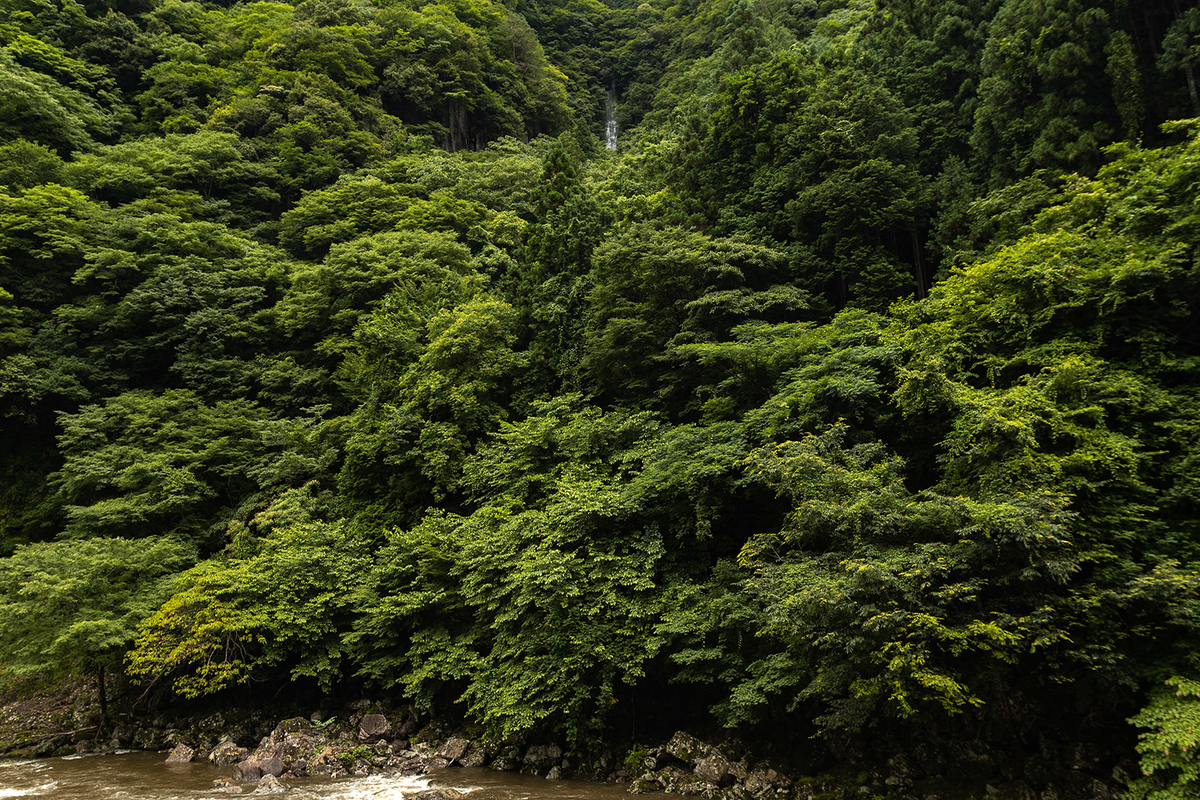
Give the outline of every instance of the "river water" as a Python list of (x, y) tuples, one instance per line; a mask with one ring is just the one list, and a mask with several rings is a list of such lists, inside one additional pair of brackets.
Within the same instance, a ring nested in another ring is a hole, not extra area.
[[(197, 800), (232, 797), (216, 790), (214, 779), (231, 776), (231, 768), (219, 768), (206, 763), (166, 764), (164, 753), (131, 752), (120, 754), (0, 762), (0, 798), (52, 798), (56, 800)], [(470, 793), (470, 800), (619, 800), (627, 796), (621, 786), (580, 781), (554, 781), (532, 776), (482, 769), (453, 768), (421, 777), (392, 777), (283, 779), (290, 791), (278, 796), (287, 800), (397, 800), (430, 787), (452, 788)]]

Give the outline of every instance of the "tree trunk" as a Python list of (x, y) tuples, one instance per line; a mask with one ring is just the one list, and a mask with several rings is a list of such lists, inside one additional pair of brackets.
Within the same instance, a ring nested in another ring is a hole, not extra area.
[(106, 728), (108, 725), (108, 708), (105, 681), (105, 670), (103, 666), (97, 666), (97, 673), (98, 695), (101, 717), (101, 725)]
[(1197, 86), (1193, 65), (1189, 62), (1184, 61), (1184, 69), (1187, 80), (1189, 91), (1194, 113), (1200, 117), (1200, 95), (1198, 95)]

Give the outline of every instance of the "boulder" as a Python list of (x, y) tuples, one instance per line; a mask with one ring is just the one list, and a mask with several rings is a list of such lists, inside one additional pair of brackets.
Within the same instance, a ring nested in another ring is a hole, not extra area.
[(187, 763), (191, 762), (195, 753), (194, 749), (182, 743), (178, 743), (173, 749), (166, 759), (166, 763)]
[(267, 776), (278, 777), (286, 771), (286, 767), (283, 761), (278, 758), (269, 758), (262, 762), (258, 765), (262, 775)]
[(250, 783), (257, 782), (262, 776), (262, 772), (258, 763), (247, 760), (235, 764), (233, 770), (233, 776), (236, 781), (243, 783)]
[(411, 795), (406, 795), (406, 800), (462, 800), (468, 795), (455, 789), (443, 788), (430, 788)]
[(216, 765), (224, 767), (233, 765), (248, 758), (249, 752), (246, 748), (240, 747), (232, 742), (226, 741), (217, 745), (208, 756), (208, 761)]
[(451, 763), (458, 761), (465, 755), (470, 745), (468, 740), (458, 737), (453, 737), (449, 739), (437, 750), (436, 755), (447, 760)]
[(297, 717), (280, 722), (268, 736), (264, 737), (253, 753), (248, 757), (251, 762), (264, 763), (276, 758), (283, 763), (283, 769), (279, 774), (287, 770), (289, 766), (297, 760), (306, 758), (328, 743), (325, 737), (313, 728), (312, 724), (305, 718)]
[(391, 732), (391, 727), (386, 717), (381, 714), (365, 714), (359, 723), (358, 737), (361, 742), (372, 742), (384, 737)]
[(281, 794), (287, 792), (287, 786), (282, 783), (278, 778), (272, 775), (268, 775), (263, 778), (255, 789), (252, 794), (256, 795)]
[(385, 766), (401, 774), (410, 775), (417, 775), (425, 773), (427, 769), (426, 761), (416, 753), (412, 751), (402, 751), (389, 757), (385, 762)]
[(486, 748), (477, 743), (472, 743), (464, 754), (457, 759), (457, 763), (461, 766), (466, 767), (481, 767), (486, 763), (488, 756), (488, 752)]
[(697, 764), (693, 773), (702, 780), (720, 786), (728, 786), (734, 782), (735, 776), (732, 771), (730, 762), (718, 753), (711, 753)]
[(313, 726), (310, 720), (303, 717), (295, 717), (282, 721), (276, 726), (275, 730), (283, 734), (304, 733), (313, 731)]
[(713, 748), (685, 732), (679, 730), (662, 749), (666, 753), (682, 762), (693, 764), (705, 758), (713, 752)]
[(496, 757), (492, 764), (493, 769), (507, 771), (511, 771), (519, 769), (521, 762), (521, 749), (517, 746), (511, 745), (502, 748), (496, 755)]
[(309, 773), (318, 774), (330, 775), (342, 769), (342, 765), (335, 752), (333, 747), (327, 746), (320, 750), (308, 765)]
[(659, 782), (665, 790), (674, 794), (693, 796), (716, 791), (718, 787), (700, 779), (691, 772), (679, 767), (672, 766), (666, 768), (659, 776)]

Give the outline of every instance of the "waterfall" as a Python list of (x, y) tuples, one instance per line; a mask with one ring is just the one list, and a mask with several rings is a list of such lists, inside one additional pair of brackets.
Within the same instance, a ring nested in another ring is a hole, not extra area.
[(617, 150), (618, 125), (616, 115), (616, 99), (615, 80), (610, 86), (607, 92), (605, 106), (605, 144), (608, 150)]

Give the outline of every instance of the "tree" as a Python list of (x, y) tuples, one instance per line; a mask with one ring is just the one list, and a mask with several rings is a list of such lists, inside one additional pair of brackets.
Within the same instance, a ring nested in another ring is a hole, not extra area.
[(326, 692), (346, 673), (345, 648), (340, 641), (355, 613), (355, 594), (346, 590), (367, 570), (366, 542), (345, 522), (327, 523), (316, 519), (311, 486), (284, 493), (252, 522), (260, 537), (240, 542), (241, 555), (234, 551), (222, 558), (207, 560), (178, 576), (171, 595), (138, 627), (136, 646), (128, 660), (130, 676), (143, 681), (169, 680), (173, 691), (187, 698), (211, 695), (253, 679), (266, 680), (280, 668), (288, 679), (312, 678)]
[(9, 558), (0, 559), (0, 647), (6, 653), (0, 671), (9, 675), (28, 674), (51, 678), (75, 674), (91, 675), (96, 679), (103, 725), (107, 723), (106, 675), (122, 672), (124, 656), (134, 643), (136, 629), (169, 595), (175, 576), (194, 560), (194, 550), (175, 539), (158, 537), (150, 539), (97, 538), (85, 541), (40, 543), (22, 546)]

